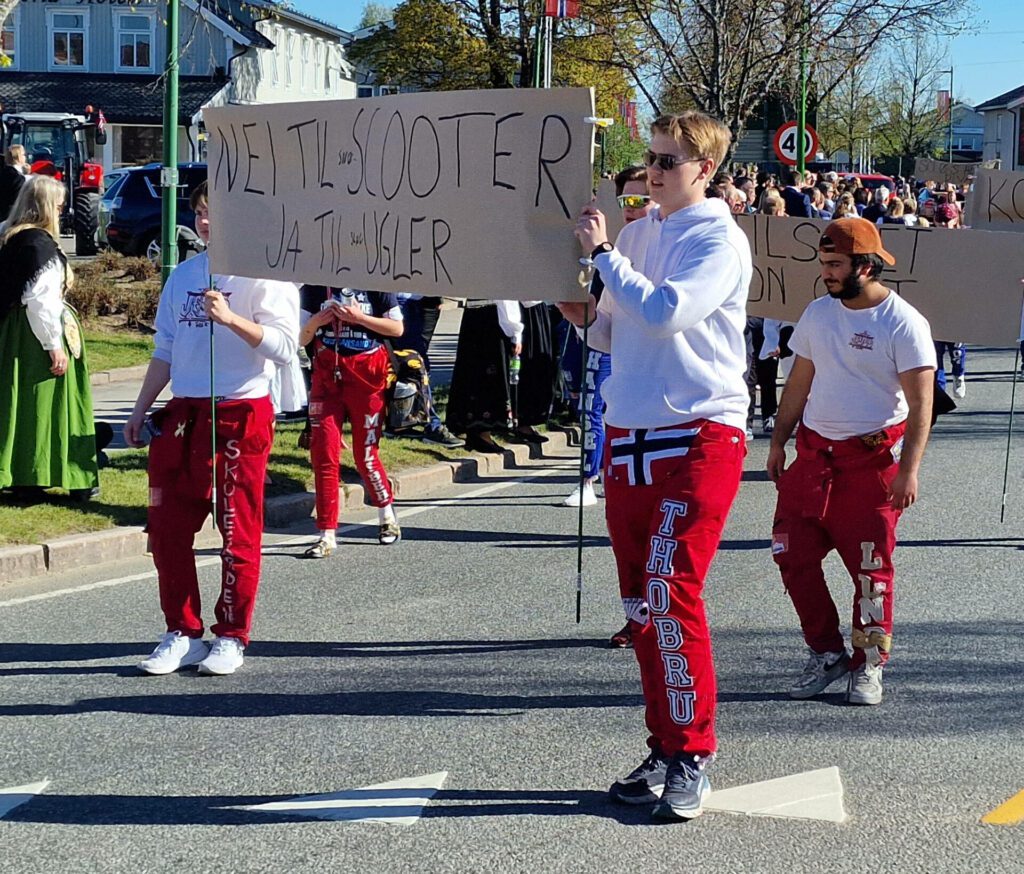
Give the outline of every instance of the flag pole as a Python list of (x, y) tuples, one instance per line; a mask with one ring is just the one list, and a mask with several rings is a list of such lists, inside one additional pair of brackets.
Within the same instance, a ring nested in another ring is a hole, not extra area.
[[(211, 316), (209, 323), (210, 390), (211, 414), (211, 508), (213, 529), (217, 530), (218, 524), (217, 477), (217, 422), (215, 380), (215, 355), (214, 322)], [(214, 290), (212, 271), (208, 276), (208, 286), (209, 290)]]
[(577, 540), (576, 597), (576, 608), (575, 619), (577, 626), (581, 621), (581, 612), (583, 585), (583, 526), (584, 504), (583, 495), (586, 476), (586, 450), (588, 417), (587, 400), (588, 396), (587, 369), (589, 354), (588, 336), (589, 332), (589, 296), (584, 305), (584, 318), (580, 372), (581, 376), (580, 411), (581, 434), (579, 464), (579, 494)]
[(1018, 342), (1014, 361), (1011, 394), (1011, 401), (1009, 413), (1003, 481), (1000, 518), (1001, 523), (1005, 522), (1005, 515), (1008, 491), (1008, 474), (1015, 404), (1015, 393), (1018, 380), (1021, 351), (1019, 342)]

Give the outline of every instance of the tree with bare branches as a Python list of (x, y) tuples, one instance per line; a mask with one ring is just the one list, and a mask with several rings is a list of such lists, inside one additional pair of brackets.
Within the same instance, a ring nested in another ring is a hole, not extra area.
[(605, 0), (604, 12), (633, 22), (636, 26), (624, 42), (616, 30), (609, 31), (617, 45), (612, 61), (626, 70), (655, 113), (661, 112), (661, 96), (668, 93), (684, 96), (693, 106), (721, 119), (729, 126), (736, 144), (748, 119), (766, 95), (793, 91), (805, 29), (811, 78), (819, 105), (840, 85), (859, 62), (864, 47), (894, 45), (920, 31), (951, 34), (963, 29), (973, 8), (970, 0)]

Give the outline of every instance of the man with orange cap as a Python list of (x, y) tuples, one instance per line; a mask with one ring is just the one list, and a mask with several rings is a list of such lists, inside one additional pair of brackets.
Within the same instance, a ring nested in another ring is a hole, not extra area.
[[(915, 502), (918, 492), (918, 472), (929, 433), (936, 357), (928, 323), (918, 311), (879, 281), (884, 264), (895, 265), (895, 258), (884, 249), (877, 226), (861, 218), (842, 218), (828, 225), (819, 242), (820, 273), (828, 294), (807, 306), (789, 343), (796, 356), (777, 415), (766, 468), (779, 489), (771, 551), (799, 617), (809, 652), (808, 663), (789, 691), (791, 698), (811, 698), (848, 673), (847, 702), (874, 706), (882, 701), (882, 670), (891, 650), (895, 531), (901, 512)], [(841, 634), (837, 609), (825, 582), (821, 562), (833, 548), (839, 553), (855, 585), (851, 656)], [(796, 460), (786, 469), (785, 443), (799, 423)]]

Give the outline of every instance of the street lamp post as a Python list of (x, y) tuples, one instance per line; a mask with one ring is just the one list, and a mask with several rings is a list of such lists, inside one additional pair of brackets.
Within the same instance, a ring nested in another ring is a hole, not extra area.
[(177, 195), (178, 185), (177, 162), (177, 128), (179, 105), (178, 73), (179, 69), (179, 51), (178, 0), (169, 0), (167, 15), (163, 119), (162, 127), (163, 139), (161, 178), (162, 206), (161, 251), (161, 281), (166, 281), (177, 260)]
[(947, 70), (941, 70), (937, 72), (941, 75), (949, 74), (949, 97), (947, 111), (947, 161), (953, 162), (953, 117), (952, 115), (954, 103), (953, 91), (954, 83), (954, 70), (952, 66)]
[(809, 1), (802, 4), (801, 38), (800, 61), (800, 89), (801, 87), (799, 110), (797, 140), (797, 170), (802, 174), (806, 168), (806, 128), (807, 106), (807, 41), (810, 10)]

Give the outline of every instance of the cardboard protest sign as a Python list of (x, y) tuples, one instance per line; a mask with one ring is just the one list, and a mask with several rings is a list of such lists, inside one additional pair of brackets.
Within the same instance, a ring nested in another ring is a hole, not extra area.
[(591, 197), (594, 129), (583, 120), (594, 113), (591, 89), (517, 89), (406, 94), (382, 98), (214, 108), (203, 111), (209, 136), (208, 165), (212, 227), (211, 267), (219, 273), (376, 290), (493, 299), (581, 299), (583, 292), (577, 281), (579, 246), (573, 234), (577, 212)]
[(967, 197), (966, 223), (973, 229), (984, 229), (1015, 232), (1024, 232), (1024, 173), (982, 169), (978, 173), (972, 190)]
[(604, 179), (599, 182), (595, 197), (595, 205), (605, 216), (608, 239), (614, 242), (625, 223), (622, 214), (617, 202), (615, 184), (614, 180)]
[(919, 180), (930, 180), (940, 183), (953, 183), (959, 186), (968, 181), (982, 168), (994, 167), (996, 162), (992, 161), (980, 163), (976, 162), (953, 162), (939, 161), (932, 159), (916, 158), (914, 168), (914, 177)]
[[(1024, 247), (1014, 235), (987, 231), (883, 225), (881, 229), (884, 247), (896, 257), (896, 266), (884, 268), (880, 281), (906, 299), (928, 319), (934, 339), (1000, 346), (1013, 346), (1018, 339), (1022, 305), (1020, 278), (1024, 277)], [(817, 245), (826, 221), (755, 215), (738, 218), (752, 246), (754, 270), (748, 301), (748, 314), (796, 322), (808, 303), (827, 294), (820, 278)]]

